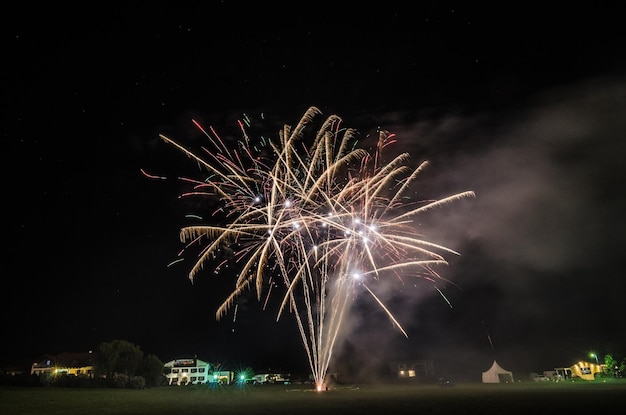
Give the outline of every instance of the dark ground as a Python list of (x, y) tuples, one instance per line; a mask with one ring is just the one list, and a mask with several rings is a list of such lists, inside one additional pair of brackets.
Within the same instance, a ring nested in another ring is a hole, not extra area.
[(248, 413), (261, 414), (331, 414), (335, 413), (345, 415), (368, 413), (419, 414), (477, 414), (484, 415), (510, 413), (556, 412), (561, 413), (593, 413), (623, 409), (626, 405), (626, 382), (614, 383), (607, 382), (533, 383), (526, 382), (517, 384), (485, 384), (477, 383), (459, 384), (452, 387), (441, 387), (434, 385), (341, 385), (326, 392), (316, 393), (307, 385), (228, 386), (215, 388), (199, 387), (165, 387), (142, 390), (107, 389), (23, 388), (0, 388), (0, 414), (84, 414), (103, 415), (118, 414), (155, 415), (181, 413), (187, 414), (216, 413), (223, 415)]

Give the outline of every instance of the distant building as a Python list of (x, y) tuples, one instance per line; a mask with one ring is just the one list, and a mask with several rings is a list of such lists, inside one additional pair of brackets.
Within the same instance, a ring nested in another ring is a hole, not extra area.
[(85, 352), (83, 353), (63, 353), (56, 355), (45, 355), (37, 361), (32, 364), (31, 369), (31, 374), (40, 376), (46, 374), (63, 374), (75, 376), (82, 376), (93, 377), (95, 355), (91, 352)]
[(205, 384), (213, 381), (213, 369), (211, 364), (200, 359), (194, 358), (181, 358), (175, 359), (164, 364), (165, 374), (169, 385), (174, 385)]
[(578, 377), (584, 380), (594, 380), (596, 373), (603, 373), (606, 365), (602, 364), (596, 364), (588, 362), (580, 361), (573, 366), (562, 368), (555, 368), (555, 373), (558, 380), (563, 380), (570, 379)]
[(401, 361), (393, 361), (389, 362), (389, 368), (391, 373), (395, 378), (400, 379), (425, 380), (434, 377), (434, 366), (432, 360), (403, 360)]

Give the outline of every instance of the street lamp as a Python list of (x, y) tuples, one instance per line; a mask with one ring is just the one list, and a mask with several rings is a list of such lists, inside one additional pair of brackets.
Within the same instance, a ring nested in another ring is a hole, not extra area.
[(595, 358), (596, 362), (596, 364), (599, 364), (598, 357), (596, 353), (590, 353), (590, 357)]

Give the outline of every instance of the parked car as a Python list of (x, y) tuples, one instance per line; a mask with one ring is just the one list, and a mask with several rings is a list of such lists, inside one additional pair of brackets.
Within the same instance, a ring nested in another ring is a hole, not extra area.
[(550, 381), (550, 378), (544, 375), (535, 375), (533, 378), (534, 381), (537, 382)]

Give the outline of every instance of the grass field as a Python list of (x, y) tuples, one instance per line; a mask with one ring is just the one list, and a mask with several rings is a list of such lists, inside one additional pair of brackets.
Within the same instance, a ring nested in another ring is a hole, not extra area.
[(597, 413), (604, 410), (626, 409), (626, 381), (580, 382), (570, 383), (554, 383), (550, 382), (507, 384), (459, 384), (452, 387), (441, 387), (434, 385), (343, 385), (321, 393), (316, 392), (308, 385), (258, 385), (209, 387), (205, 386), (163, 387), (142, 390), (106, 389), (30, 388), (0, 387), (0, 415), (38, 414), (55, 415), (101, 415), (124, 414), (143, 415), (186, 414), (217, 414), (221, 415), (242, 414), (339, 414), (343, 415), (362, 414), (400, 415), (405, 414), (509, 414), (513, 413), (542, 414), (549, 412)]

